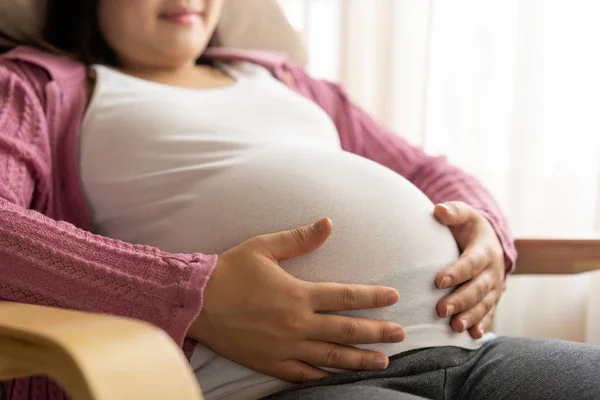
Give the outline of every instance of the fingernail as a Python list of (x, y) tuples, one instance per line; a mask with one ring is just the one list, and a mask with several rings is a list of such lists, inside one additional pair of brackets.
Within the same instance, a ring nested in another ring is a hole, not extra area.
[(322, 231), (324, 228), (324, 224), (323, 220), (318, 220), (320, 221), (315, 222), (312, 226), (313, 231), (318, 232)]
[(480, 324), (478, 327), (478, 328), (482, 335), (485, 334), (485, 330), (484, 329), (483, 324)]
[(383, 370), (387, 368), (388, 364), (388, 358), (385, 356), (377, 356), (375, 360), (375, 368), (379, 370)]
[(448, 317), (454, 314), (455, 308), (455, 306), (453, 305), (448, 305), (446, 309), (446, 317)]
[(453, 214), (453, 212), (450, 206), (444, 203), (439, 203), (439, 207), (440, 206), (447, 210), (448, 214), (451, 215)]
[(451, 287), (453, 281), (451, 277), (444, 277), (441, 282), (440, 285), (441, 288), (444, 289)]
[(463, 330), (466, 330), (468, 327), (468, 321), (466, 319), (462, 319), (461, 322), (463, 326)]
[(386, 304), (391, 304), (389, 305), (395, 304), (395, 303), (397, 300), (397, 294), (393, 292), (391, 292), (387, 294), (385, 298), (386, 302)]
[(403, 341), (403, 340), (405, 336), (404, 330), (401, 328), (399, 327), (395, 329), (392, 334), (391, 337), (392, 342), (395, 343)]

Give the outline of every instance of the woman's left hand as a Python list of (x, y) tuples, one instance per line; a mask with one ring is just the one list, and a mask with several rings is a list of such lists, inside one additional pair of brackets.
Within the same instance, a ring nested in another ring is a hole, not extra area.
[(450, 323), (453, 330), (459, 333), (468, 329), (473, 338), (481, 338), (491, 325), (496, 308), (503, 291), (505, 268), (502, 247), (494, 229), (487, 219), (472, 207), (465, 203), (456, 201), (435, 205), (434, 216), (443, 224), (448, 226), (458, 244), (462, 254), (457, 261), (439, 273), (436, 278), (436, 286), (440, 288), (459, 287), (439, 302), (437, 306), (437, 313), (443, 318), (452, 316)]

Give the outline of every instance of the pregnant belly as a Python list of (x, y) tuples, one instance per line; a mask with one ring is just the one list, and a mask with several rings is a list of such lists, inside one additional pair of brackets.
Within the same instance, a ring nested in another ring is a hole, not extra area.
[[(302, 280), (385, 285), (396, 288), (402, 298), (397, 305), (384, 309), (352, 311), (352, 315), (394, 321), (407, 327), (407, 341), (412, 329), (436, 326), (447, 335), (448, 322), (438, 317), (435, 311), (436, 304), (447, 292), (434, 288), (435, 274), (458, 258), (458, 248), (449, 230), (437, 222), (432, 215), (433, 205), (422, 192), (396, 173), (364, 158), (341, 151), (300, 150), (296, 148), (265, 152), (226, 163), (188, 186), (186, 194), (174, 193), (172, 198), (159, 202), (168, 212), (161, 212), (165, 217), (144, 225), (142, 220), (147, 214), (142, 215), (126, 240), (154, 245), (170, 252), (201, 252), (209, 254), (220, 253), (256, 235), (284, 230), (311, 223), (324, 215), (332, 219), (334, 228), (330, 239), (317, 251), (282, 263), (282, 267)], [(391, 353), (395, 352), (393, 345), (379, 345), (372, 347)]]
[[(433, 205), (420, 190), (394, 172), (371, 161), (346, 152), (296, 148), (262, 152), (197, 167), (187, 166), (163, 173), (159, 192), (156, 184), (126, 181), (109, 201), (125, 211), (114, 214), (98, 211), (101, 233), (135, 243), (149, 244), (171, 252), (201, 252), (209, 254), (221, 253), (256, 235), (290, 229), (312, 223), (324, 215), (332, 219), (334, 227), (329, 240), (315, 252), (283, 262), (281, 267), (302, 280), (384, 285), (396, 288), (402, 297), (396, 305), (382, 309), (353, 311), (346, 314), (396, 322), (405, 327), (407, 335), (404, 343), (359, 345), (391, 355), (417, 348), (436, 346), (457, 346), (474, 349), (478, 345), (467, 333), (455, 334), (450, 330), (448, 320), (437, 317), (435, 309), (437, 302), (448, 292), (434, 287), (435, 274), (458, 258), (457, 245), (448, 229), (437, 222), (432, 215)], [(236, 393), (241, 398), (257, 398), (284, 388), (286, 383), (253, 372), (215, 354), (199, 344), (191, 361), (208, 400)]]

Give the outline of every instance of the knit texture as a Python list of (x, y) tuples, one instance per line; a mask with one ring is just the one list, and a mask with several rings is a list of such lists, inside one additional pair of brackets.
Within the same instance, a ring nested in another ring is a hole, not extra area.
[[(189, 254), (170, 254), (148, 246), (134, 245), (92, 234), (78, 172), (78, 135), (86, 103), (85, 68), (78, 63), (22, 46), (0, 57), (0, 299), (4, 300), (125, 316), (149, 322), (165, 330), (190, 355), (195, 343), (185, 339), (186, 332), (201, 310), (203, 291), (217, 261), (217, 255)], [(257, 52), (218, 49), (209, 51), (207, 56), (222, 60), (242, 60), (262, 65), (301, 94), (314, 101), (328, 113), (337, 127), (344, 150), (369, 158), (401, 174), (422, 190), (434, 203), (460, 199), (480, 210), (492, 223), (503, 245), (507, 272), (511, 272), (516, 258), (516, 251), (506, 221), (491, 196), (479, 182), (446, 162), (444, 158), (428, 156), (388, 130), (351, 102), (340, 86), (310, 78), (306, 72), (277, 55)], [(34, 377), (7, 382), (5, 389), (9, 400), (65, 399), (64, 392), (44, 377)]]
[[(64, 63), (65, 69), (77, 74), (63, 85), (61, 80), (51, 80), (52, 74), (31, 62), (15, 60), (5, 56), (0, 61), (0, 299), (18, 302), (117, 315), (144, 320), (166, 331), (190, 356), (194, 347), (193, 341), (183, 342), (190, 325), (200, 312), (203, 290), (217, 260), (216, 255), (186, 254), (169, 254), (154, 248), (126, 243), (92, 234), (87, 229), (90, 221), (83, 218), (85, 207), (77, 176), (66, 169), (77, 159), (77, 154), (65, 154), (65, 149), (76, 149), (77, 135), (85, 101), (84, 69), (69, 63)], [(43, 376), (12, 381), (6, 388), (8, 399), (63, 399), (65, 394)]]

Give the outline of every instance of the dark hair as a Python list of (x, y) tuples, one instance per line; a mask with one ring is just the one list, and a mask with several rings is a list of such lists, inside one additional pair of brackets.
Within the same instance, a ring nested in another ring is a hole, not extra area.
[[(44, 40), (58, 49), (74, 57), (88, 65), (97, 63), (115, 66), (118, 62), (117, 57), (102, 35), (98, 20), (98, 0), (46, 0), (46, 12), (45, 27), (43, 33)], [(211, 63), (200, 57), (197, 63), (208, 64)]]
[(102, 36), (98, 22), (98, 0), (46, 0), (46, 17), (43, 35), (44, 40), (55, 47), (73, 56), (87, 64), (101, 63), (102, 64), (115, 65), (117, 61), (116, 55)]

